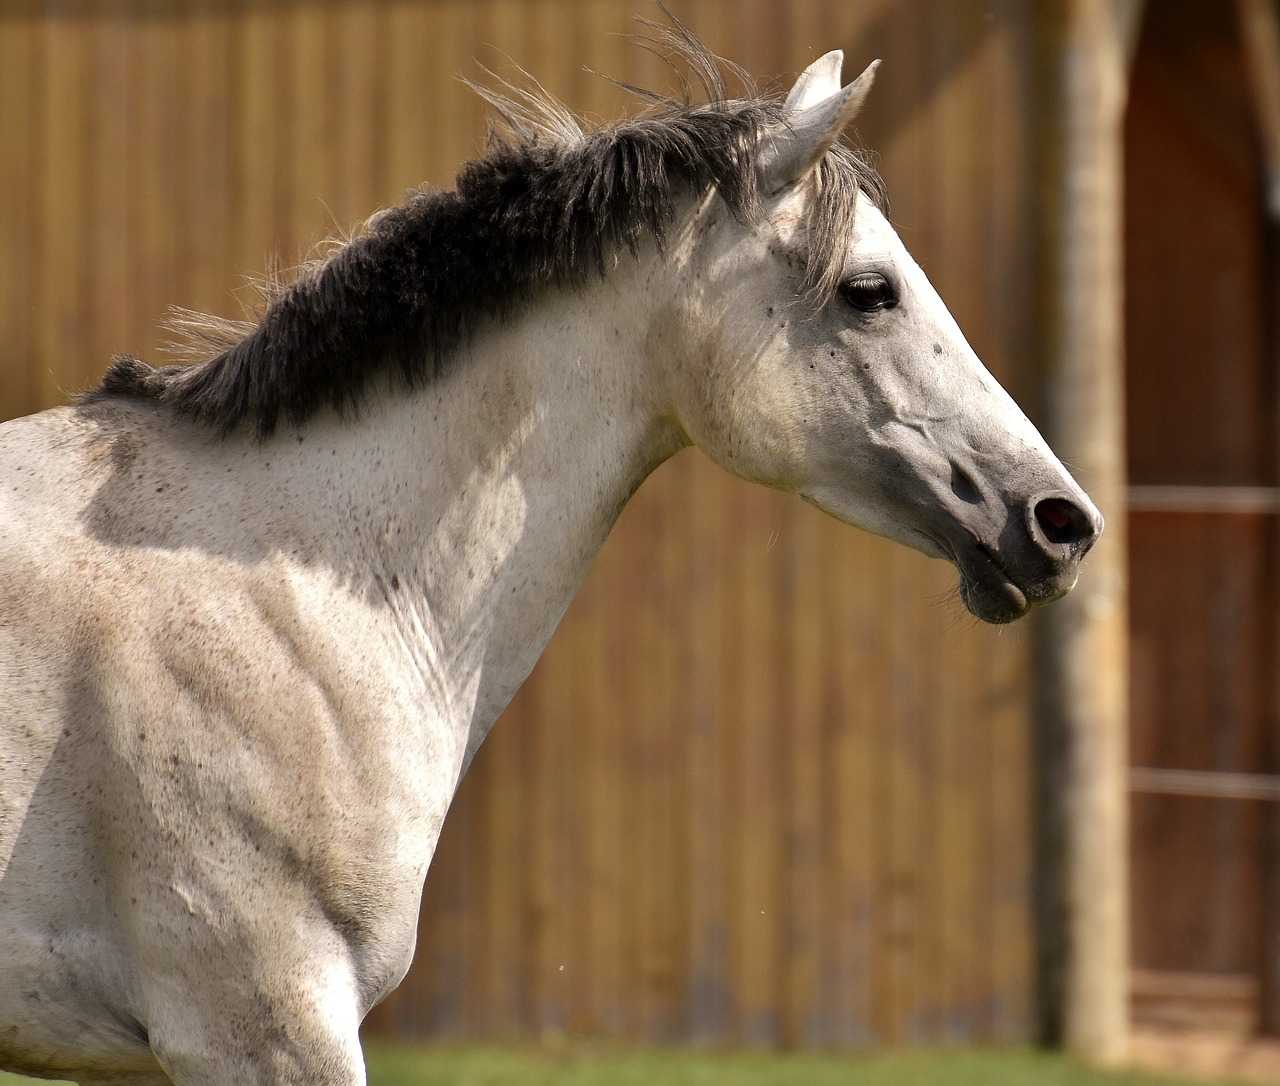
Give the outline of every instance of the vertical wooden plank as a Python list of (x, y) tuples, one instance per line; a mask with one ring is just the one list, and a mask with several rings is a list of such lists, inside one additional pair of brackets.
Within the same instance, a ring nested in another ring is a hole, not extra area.
[(635, 724), (630, 707), (621, 705), (617, 697), (620, 670), (629, 665), (627, 630), (618, 623), (621, 600), (640, 588), (644, 571), (636, 568), (634, 555), (621, 531), (606, 546), (605, 562), (596, 583), (600, 595), (598, 627), (593, 633), (599, 648), (588, 683), (588, 708), (574, 724), (592, 743), (592, 758), (586, 781), (586, 865), (590, 942), (582, 961), (583, 985), (589, 993), (589, 1003), (580, 1010), (583, 1030), (617, 1036), (622, 1028), (627, 991), (623, 973), (624, 879), (629, 859), (624, 850), (624, 822), (630, 811), (625, 799), (630, 777), (622, 750), (625, 731)]
[(992, 1006), (989, 1041), (998, 1044), (1017, 1043), (1034, 1034), (1033, 978), (1034, 950), (1028, 891), (1033, 882), (1034, 860), (1029, 828), (1034, 822), (1030, 774), (1009, 771), (1009, 767), (1026, 767), (1032, 764), (1029, 736), (1029, 635), (1024, 634), (1014, 650), (995, 653), (988, 690), (991, 784), (986, 832), (987, 850), (991, 858), (989, 891), (991, 898), (989, 922), (991, 952), (989, 979)]
[(41, 157), (38, 210), (40, 256), (37, 275), (38, 345), (37, 399), (44, 407), (64, 402), (83, 383), (78, 361), (84, 328), (83, 283), (77, 270), (83, 267), (85, 208), (84, 204), (86, 112), (92, 97), (87, 92), (89, 29), (82, 18), (45, 19), (41, 31), (42, 102), (45, 125), (40, 146)]
[(815, 510), (798, 507), (788, 510), (791, 532), (788, 542), (787, 599), (783, 627), (788, 650), (777, 658), (785, 699), (777, 726), (783, 730), (786, 774), (787, 908), (786, 1045), (798, 1046), (828, 1043), (819, 994), (823, 917), (822, 869), (824, 836), (822, 821), (823, 707), (821, 701), (825, 633), (821, 620), (825, 588), (820, 579), (821, 525)]
[(868, 539), (862, 563), (861, 587), (866, 594), (866, 613), (858, 646), (868, 653), (867, 680), (859, 691), (860, 712), (869, 734), (864, 748), (871, 761), (862, 770), (865, 789), (867, 837), (863, 842), (865, 882), (862, 892), (867, 903), (862, 955), (867, 967), (862, 989), (867, 1010), (864, 1027), (875, 1043), (889, 1043), (898, 1033), (892, 1023), (892, 1012), (888, 1002), (892, 979), (889, 943), (894, 917), (889, 889), (892, 854), (889, 848), (890, 826), (895, 815), (892, 805), (893, 779), (889, 769), (896, 723), (889, 698), (891, 657), (890, 625), (883, 620), (891, 611), (891, 546), (879, 539)]
[(483, 5), (466, 0), (449, 0), (439, 8), (437, 31), (434, 42), (436, 61), (426, 70), (429, 77), (426, 90), (434, 108), (433, 138), (439, 141), (438, 152), (449, 165), (441, 174), (441, 182), (451, 187), (459, 166), (484, 152), (489, 109), (474, 91), (463, 82), (463, 78), (484, 79), (477, 62), (484, 54), (483, 23)]
[[(868, 963), (860, 960), (856, 913), (869, 912), (859, 884), (861, 849), (866, 839), (865, 795), (853, 792), (862, 760), (858, 756), (858, 739), (864, 738), (858, 706), (862, 658), (856, 635), (859, 601), (850, 546), (858, 536), (835, 525), (823, 523), (815, 571), (824, 573), (819, 616), (822, 648), (821, 681), (820, 793), (819, 818), (824, 829), (818, 876), (823, 900), (817, 991), (821, 1025), (809, 1042), (814, 1045), (857, 1045), (865, 1009), (860, 1005), (858, 983), (867, 976)], [(860, 918), (865, 926), (870, 916)]]
[(130, 87), (133, 76), (134, 38), (129, 21), (93, 20), (91, 36), (92, 61), (88, 76), (95, 91), (86, 99), (93, 116), (86, 129), (86, 242), (84, 297), (87, 318), (81, 345), (84, 385), (105, 368), (114, 352), (140, 351), (156, 338), (153, 329), (140, 328), (129, 258), (131, 242), (130, 218), (131, 196), (128, 171), (121, 165), (129, 161), (131, 116)]
[(573, 783), (569, 777), (574, 753), (562, 723), (571, 710), (565, 706), (571, 687), (574, 620), (562, 627), (560, 639), (541, 659), (530, 738), (532, 746), (529, 769), (534, 786), (530, 807), (531, 840), (530, 855), (533, 927), (531, 931), (530, 982), (533, 1017), (531, 1025), (538, 1035), (553, 1039), (565, 1036), (569, 1012), (564, 972), (576, 936), (572, 920), (573, 813), (569, 809)]
[(818, 824), (821, 829), (816, 888), (822, 902), (818, 945), (815, 1028), (808, 1043), (817, 1046), (854, 1044), (858, 1033), (855, 979), (852, 971), (850, 929), (857, 895), (851, 893), (851, 874), (856, 874), (857, 852), (851, 852), (839, 821), (846, 773), (849, 768), (849, 737), (857, 732), (855, 713), (856, 671), (848, 664), (855, 651), (850, 618), (853, 606), (849, 570), (841, 568), (842, 543), (853, 535), (842, 526), (824, 518), (817, 520), (819, 532), (811, 574), (819, 581), (817, 624), (821, 647), (818, 701), (820, 716), (817, 771), (819, 782)]
[(330, 11), (327, 5), (301, 4), (289, 8), (284, 15), (284, 30), (278, 55), (284, 82), (281, 104), (286, 111), (284, 125), (290, 136), (284, 175), (285, 219), (288, 247), (284, 255), (290, 266), (308, 257), (337, 227), (331, 206), (338, 152), (334, 144), (335, 133), (333, 103), (325, 91), (331, 76), (328, 50)]
[(980, 1028), (978, 1017), (984, 1011), (977, 982), (983, 909), (977, 908), (981, 862), (976, 835), (979, 761), (985, 753), (985, 735), (980, 733), (970, 688), (977, 670), (976, 631), (960, 631), (959, 636), (949, 637), (939, 646), (941, 688), (933, 709), (938, 719), (936, 804), (933, 812), (936, 861), (940, 885), (933, 907), (938, 953), (935, 1022), (930, 1034), (945, 1043), (970, 1043)]
[(783, 834), (781, 745), (786, 738), (778, 724), (777, 672), (772, 664), (780, 647), (775, 639), (782, 624), (775, 590), (781, 558), (780, 541), (784, 528), (783, 498), (758, 488), (742, 488), (736, 495), (737, 515), (734, 519), (743, 550), (742, 565), (740, 638), (735, 639), (735, 665), (740, 677), (735, 711), (742, 752), (738, 780), (740, 817), (736, 844), (739, 878), (737, 890), (739, 967), (736, 983), (740, 1012), (739, 1037), (750, 1047), (775, 1047), (783, 1037), (786, 902)]
[(1241, 46), (1247, 68), (1267, 176), (1267, 206), (1272, 222), (1280, 220), (1280, 21), (1273, 7), (1262, 0), (1235, 0), (1235, 11), (1240, 30)]
[(185, 225), (186, 259), (190, 266), (190, 285), (183, 304), (204, 311), (230, 313), (228, 293), (243, 270), (233, 262), (232, 153), (235, 142), (233, 115), (227, 109), (232, 97), (232, 18), (226, 13), (211, 11), (197, 6), (186, 19), (181, 49), (185, 61), (181, 74), (184, 107), (181, 128), (183, 147), (179, 157), (182, 165), (180, 217)]
[(636, 541), (643, 568), (649, 571), (648, 591), (643, 599), (632, 599), (633, 610), (625, 619), (634, 636), (629, 668), (623, 674), (619, 692), (626, 703), (636, 708), (626, 747), (633, 770), (631, 782), (632, 814), (628, 821), (628, 853), (634, 858), (629, 878), (631, 935), (627, 949), (627, 969), (632, 987), (632, 1035), (647, 1040), (672, 1039), (674, 1032), (669, 1006), (677, 969), (668, 926), (681, 851), (675, 838), (677, 820), (670, 782), (675, 771), (671, 733), (684, 723), (671, 685), (680, 646), (672, 621), (678, 613), (679, 570), (672, 560), (678, 508), (671, 499), (684, 477), (679, 457), (642, 488), (641, 496), (647, 504), (644, 535)]
[(325, 73), (323, 87), (331, 135), (331, 154), (329, 163), (328, 204), (336, 229), (344, 233), (363, 222), (375, 209), (383, 205), (382, 150), (386, 129), (379, 75), (383, 58), (379, 16), (384, 6), (369, 0), (349, 0), (328, 10), (324, 33)]
[[(232, 47), (231, 158), (232, 177), (231, 186), (230, 259), (239, 274), (248, 277), (262, 277), (282, 242), (277, 208), (286, 137), (280, 122), (277, 52), (281, 35), (280, 15), (269, 7), (251, 6), (239, 15), (234, 26)], [(253, 289), (243, 289), (237, 292), (245, 308), (255, 308), (259, 301)]]
[(167, 338), (160, 327), (172, 305), (190, 304), (191, 261), (186, 250), (188, 239), (182, 220), (181, 185), (186, 103), (182, 94), (182, 21), (175, 19), (148, 19), (135, 22), (138, 50), (130, 111), (135, 123), (130, 145), (131, 242), (131, 268), (138, 305), (136, 318), (146, 339), (147, 355), (153, 358)]
[(649, 640), (661, 631), (669, 592), (667, 573), (661, 561), (667, 524), (661, 484), (669, 469), (664, 469), (641, 487), (626, 515), (628, 525), (644, 525), (625, 540), (637, 582), (618, 599), (614, 620), (627, 632), (625, 655), (618, 672), (614, 698), (625, 721), (619, 740), (619, 756), (625, 768), (618, 785), (623, 792), (625, 813), (620, 826), (620, 849), (628, 859), (619, 876), (622, 908), (619, 954), (620, 979), (628, 997), (620, 1007), (622, 1028), (627, 1036), (645, 1038), (651, 1004), (645, 984), (652, 959), (649, 954), (649, 909), (656, 874), (651, 866), (654, 855), (646, 842), (656, 814), (650, 806), (647, 781), (654, 768), (649, 738), (655, 720), (665, 716), (667, 692), (660, 688), (662, 677), (657, 642)]
[(801, 3), (782, 4), (768, 0), (742, 0), (737, 4), (704, 4), (703, 20), (714, 29), (715, 39), (712, 45), (717, 52), (743, 67), (763, 86), (789, 70), (794, 64), (793, 56), (806, 53), (809, 44), (797, 37), (795, 26), (798, 13), (812, 9), (814, 5)]
[[(785, 35), (788, 48), (772, 76), (791, 75), (801, 70), (814, 60), (837, 46), (831, 42), (830, 28), (831, 14), (824, 5), (801, 3), (792, 3), (786, 13), (786, 28), (775, 28)], [(849, 73), (844, 73), (844, 78), (848, 79)]]
[(472, 861), (486, 865), (484, 891), (487, 899), (478, 905), (477, 924), (487, 945), (483, 986), (485, 1004), (482, 1036), (503, 1038), (516, 1035), (524, 1025), (527, 1002), (523, 964), (527, 885), (527, 854), (531, 844), (527, 824), (528, 787), (524, 754), (529, 731), (534, 725), (528, 707), (528, 698), (522, 694), (495, 726), (494, 733), (482, 749), (472, 774), (464, 784), (482, 798), (486, 828), (482, 854)]
[(384, 7), (382, 33), (385, 40), (385, 61), (378, 77), (385, 100), (385, 179), (382, 199), (389, 203), (400, 203), (407, 188), (420, 186), (428, 177), (427, 159), (432, 157), (436, 179), (444, 173), (443, 154), (431, 154), (435, 144), (433, 117), (435, 103), (427, 92), (425, 74), (438, 66), (437, 55), (428, 47), (435, 37), (433, 30), (439, 7), (409, 3), (391, 3)]
[[(741, 900), (743, 877), (741, 839), (748, 801), (740, 788), (747, 738), (743, 731), (740, 704), (741, 675), (740, 648), (747, 611), (744, 606), (744, 577), (745, 539), (739, 539), (736, 545), (723, 547), (721, 590), (724, 594), (722, 640), (720, 660), (721, 707), (727, 718), (721, 783), (725, 825), (720, 863), (724, 882), (722, 916), (725, 950), (725, 983), (728, 1011), (723, 1043), (742, 1044), (744, 1031), (741, 964), (750, 950), (744, 941)], [(716, 502), (722, 520), (740, 525), (742, 486), (717, 495)]]
[(596, 1001), (600, 980), (592, 966), (597, 959), (608, 959), (601, 942), (610, 930), (599, 885), (604, 873), (597, 864), (609, 863), (607, 849), (600, 847), (599, 834), (608, 830), (597, 802), (602, 798), (594, 786), (606, 757), (608, 739), (606, 673), (608, 662), (608, 641), (604, 634), (610, 613), (608, 563), (585, 589), (585, 607), (570, 629), (564, 648), (569, 662), (567, 688), (559, 691), (561, 726), (573, 755), (571, 782), (546, 782), (560, 794), (565, 805), (563, 819), (573, 830), (567, 891), (561, 907), (568, 925), (559, 979), (565, 988), (566, 1028), (571, 1035), (584, 1036), (598, 1032)]
[(690, 475), (690, 488), (681, 513), (688, 526), (682, 537), (689, 549), (686, 627), (683, 636), (687, 646), (688, 733), (685, 747), (689, 848), (685, 882), (688, 888), (689, 974), (685, 1008), (686, 1036), (697, 1045), (724, 1043), (730, 1030), (724, 857), (725, 767), (728, 720), (723, 676), (725, 594), (720, 583), (725, 571), (721, 554), (722, 533), (715, 512), (726, 482), (704, 461)]
[(4, 239), (7, 254), (0, 262), (0, 324), (7, 347), (0, 364), (0, 422), (33, 411), (42, 406), (39, 374), (42, 361), (35, 280), (42, 266), (36, 210), (44, 156), (38, 142), (48, 104), (41, 88), (43, 64), (43, 29), (35, 18), (13, 18), (0, 22), (0, 144), (7, 152), (0, 156), (0, 238)]
[[(643, 38), (650, 33), (639, 20), (650, 17), (656, 12), (633, 6), (631, 10), (617, 13), (617, 23), (605, 32), (616, 36), (616, 51), (611, 53), (611, 61), (620, 65), (617, 77), (636, 86), (669, 96), (678, 96), (679, 90), (672, 72), (654, 52), (633, 43), (632, 38)], [(707, 32), (709, 28), (706, 18), (702, 16), (696, 6), (675, 4), (671, 7), (676, 16), (699, 32)], [(622, 100), (628, 113), (636, 111), (637, 102), (628, 97)], [(599, 43), (599, 30), (593, 30), (595, 41), (583, 36), (588, 48)], [(594, 66), (603, 74), (609, 74), (601, 63)], [(716, 43), (708, 38), (708, 43), (713, 49)]]
[(990, 118), (991, 159), (986, 178), (984, 242), (992, 256), (989, 266), (992, 282), (985, 301), (995, 333), (990, 342), (1000, 350), (987, 352), (988, 366), (1036, 423), (1042, 422), (1035, 370), (1026, 360), (1034, 357), (1037, 349), (1035, 278), (1025, 272), (1035, 264), (1036, 207), (1034, 202), (1036, 98), (1032, 66), (1027, 59), (1035, 56), (1035, 17), (1012, 0), (1008, 0), (991, 43), (990, 58), (991, 74), (980, 109), (983, 118)]
[(666, 629), (676, 634), (665, 638), (659, 674), (664, 693), (665, 714), (653, 722), (655, 745), (662, 753), (651, 783), (651, 796), (663, 813), (651, 842), (658, 848), (656, 882), (660, 894), (653, 901), (659, 966), (651, 992), (651, 1036), (657, 1043), (670, 1043), (687, 1035), (686, 1008), (680, 996), (689, 983), (690, 935), (687, 920), (691, 898), (687, 878), (690, 860), (689, 809), (689, 736), (694, 726), (687, 702), (690, 654), (687, 601), (691, 556), (687, 501), (695, 472), (708, 467), (694, 456), (684, 455), (672, 462), (667, 497), (669, 524), (662, 559), (670, 592), (662, 613)]
[(888, 757), (889, 788), (884, 893), (886, 910), (885, 949), (884, 1035), (892, 1041), (918, 1043), (926, 1038), (921, 988), (928, 984), (931, 949), (924, 924), (927, 901), (925, 879), (932, 855), (925, 816), (929, 786), (928, 701), (917, 647), (926, 642), (913, 577), (915, 557), (896, 549), (889, 554), (890, 612), (893, 616), (886, 688), (883, 692), (891, 730)]
[[(964, 692), (956, 690), (955, 652), (957, 633), (943, 636), (935, 612), (940, 599), (950, 602), (955, 573), (940, 563), (909, 552), (905, 557), (917, 566), (913, 586), (913, 600), (921, 637), (912, 655), (911, 665), (920, 689), (920, 744), (916, 766), (921, 837), (916, 858), (918, 944), (920, 948), (913, 1029), (917, 1044), (931, 1038), (947, 1039), (949, 1003), (956, 977), (948, 939), (952, 925), (950, 911), (962, 899), (964, 872), (964, 794), (957, 781), (954, 731), (959, 718), (956, 701)], [(949, 846), (957, 851), (951, 856), (943, 855)]]

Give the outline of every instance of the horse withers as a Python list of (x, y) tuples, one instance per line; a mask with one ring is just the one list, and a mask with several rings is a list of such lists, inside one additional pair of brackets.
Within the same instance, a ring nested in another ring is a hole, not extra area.
[(0, 1067), (87, 1082), (356, 1084), (365, 1080), (357, 1027), (409, 968), (423, 880), (456, 785), (487, 731), (535, 663), (627, 499), (658, 464), (691, 443), (735, 475), (795, 493), (839, 518), (955, 563), (963, 602), (978, 618), (1003, 623), (1067, 592), (1102, 523), (1095, 508), (979, 360), (886, 219), (881, 180), (840, 138), (871, 86), (873, 68), (842, 88), (838, 52), (808, 67), (785, 100), (727, 98), (709, 58), (678, 28), (669, 35), (713, 90), (709, 103), (672, 103), (602, 130), (584, 132), (554, 102), (492, 95), (510, 129), (445, 192), (420, 193), (369, 221), (365, 232), (276, 292), (256, 326), (186, 317), (203, 357), (188, 366), (156, 369), (123, 357), (81, 402), (0, 427)]

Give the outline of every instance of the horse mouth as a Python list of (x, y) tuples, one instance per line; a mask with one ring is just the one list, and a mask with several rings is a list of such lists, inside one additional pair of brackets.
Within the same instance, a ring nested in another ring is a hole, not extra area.
[(960, 574), (958, 593), (967, 610), (976, 617), (991, 624), (1005, 624), (1023, 617), (1034, 607), (1053, 602), (1066, 594), (1075, 584), (1077, 570), (1074, 565), (1037, 580), (1016, 579), (992, 550), (976, 541), (966, 549), (951, 552), (952, 559)]
[(1010, 576), (986, 547), (977, 545), (964, 563), (956, 557), (955, 564), (960, 574), (959, 597), (968, 611), (980, 620), (993, 624), (1005, 624), (1021, 618), (1031, 609), (1032, 603), (1027, 594)]
[(1033, 591), (1025, 590), (1009, 573), (988, 547), (974, 538), (959, 545), (943, 535), (916, 531), (915, 546), (925, 553), (950, 561), (960, 574), (958, 595), (965, 608), (978, 619), (991, 624), (1005, 624), (1022, 617), (1040, 600)]

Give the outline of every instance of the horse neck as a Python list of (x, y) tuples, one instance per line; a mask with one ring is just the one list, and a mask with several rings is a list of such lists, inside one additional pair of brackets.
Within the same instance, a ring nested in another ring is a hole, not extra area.
[(444, 669), (456, 714), (468, 717), (468, 757), (539, 657), (626, 501), (654, 467), (684, 444), (676, 427), (664, 419), (654, 362), (647, 347), (654, 313), (635, 290), (639, 265), (627, 260), (615, 273), (584, 291), (552, 293), (524, 315), (486, 332), (460, 354), (446, 376), (409, 396), (388, 393), (385, 409), (372, 412), (362, 431), (374, 446), (366, 493), (357, 496), (369, 560), (386, 584), (397, 586), (387, 597), (420, 666)]

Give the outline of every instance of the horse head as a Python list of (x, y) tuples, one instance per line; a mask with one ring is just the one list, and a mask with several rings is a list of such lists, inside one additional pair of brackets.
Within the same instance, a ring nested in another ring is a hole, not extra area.
[(736, 215), (711, 192), (688, 219), (675, 255), (680, 273), (671, 314), (672, 409), (687, 438), (735, 475), (795, 493), (839, 519), (953, 562), (960, 573), (960, 598), (975, 617), (1004, 623), (1062, 595), (1074, 585), (1081, 560), (1103, 530), (1101, 515), (1018, 406), (985, 369), (921, 268), (910, 256), (839, 138), (864, 101), (875, 74), (874, 64), (849, 86), (840, 86), (841, 54), (833, 51), (815, 62), (798, 79), (775, 122), (760, 134), (755, 168), (758, 214)]

